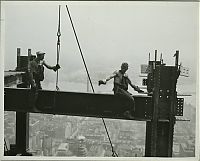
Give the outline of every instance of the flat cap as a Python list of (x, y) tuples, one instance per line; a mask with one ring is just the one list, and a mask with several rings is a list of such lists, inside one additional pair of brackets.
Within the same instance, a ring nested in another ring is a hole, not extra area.
[(37, 55), (44, 55), (45, 53), (41, 51), (37, 51), (36, 54)]

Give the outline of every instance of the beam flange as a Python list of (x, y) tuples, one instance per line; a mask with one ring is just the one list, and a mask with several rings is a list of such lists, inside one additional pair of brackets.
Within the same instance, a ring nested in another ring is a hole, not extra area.
[[(126, 102), (126, 99), (115, 96), (111, 94), (99, 94), (87, 93), (71, 92), (61, 91), (39, 90), (38, 98), (35, 104), (38, 111), (34, 110), (32, 105), (30, 103), (34, 96), (34, 92), (31, 91), (31, 89), (21, 88), (10, 88), (4, 87), (5, 94), (4, 103), (4, 109), (7, 111), (35, 112), (51, 114), (70, 115), (78, 116), (95, 117), (99, 117), (117, 119), (125, 119), (129, 120), (130, 118), (125, 117), (123, 114), (126, 110), (125, 106)], [(136, 109), (134, 113), (134, 118), (131, 118), (131, 120), (135, 120), (150, 121), (152, 114), (152, 97), (143, 95), (134, 95)]]

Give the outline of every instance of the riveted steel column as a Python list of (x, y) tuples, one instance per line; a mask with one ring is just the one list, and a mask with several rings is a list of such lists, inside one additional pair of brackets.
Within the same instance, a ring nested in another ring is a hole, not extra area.
[[(29, 113), (23, 112), (16, 112), (16, 152), (25, 155), (27, 154), (27, 152), (29, 145)], [(20, 59), (20, 48), (17, 48), (17, 69), (20, 70), (22, 65), (23, 67), (24, 65), (25, 64), (21, 64)], [(27, 88), (27, 79), (24, 74), (22, 80), (24, 82), (20, 84), (16, 87), (21, 88)], [(30, 52), (29, 50), (28, 53), (28, 57), (29, 59)]]
[(152, 135), (151, 142), (151, 156), (156, 156), (157, 152), (157, 136), (158, 122), (158, 118), (159, 102), (159, 95), (160, 79), (160, 64), (158, 67), (156, 63), (157, 55), (157, 50), (155, 50), (155, 61), (153, 65), (153, 78), (154, 82), (153, 95), (153, 103), (154, 101), (153, 110), (153, 115), (152, 124), (151, 137)]
[(20, 65), (20, 60), (21, 48), (17, 48), (17, 66), (16, 70), (19, 71), (20, 69), (21, 63)]
[(19, 153), (25, 154), (26, 153), (29, 146), (29, 113), (20, 112), (16, 112), (16, 152)]

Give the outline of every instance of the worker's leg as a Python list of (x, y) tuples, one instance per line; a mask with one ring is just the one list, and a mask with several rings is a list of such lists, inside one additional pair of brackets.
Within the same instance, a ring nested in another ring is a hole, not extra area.
[(42, 88), (41, 84), (39, 80), (36, 80), (36, 87), (39, 91), (40, 88), (41, 90)]
[(38, 89), (36, 88), (31, 88), (30, 94), (29, 97), (29, 102), (30, 108), (34, 110), (35, 112), (36, 110), (35, 111), (36, 108), (36, 101), (38, 97)]
[(130, 114), (133, 114), (135, 110), (135, 103), (134, 99), (129, 92), (119, 88), (116, 92), (115, 90), (115, 95), (121, 97), (126, 98), (127, 102), (126, 107), (125, 111), (126, 109), (126, 113), (128, 110)]
[(39, 80), (35, 79), (36, 87), (36, 88), (32, 90), (32, 96), (33, 102), (32, 106), (33, 104), (33, 109), (35, 112), (39, 112), (36, 106), (37, 98), (38, 100), (38, 95), (39, 91), (37, 90), (42, 89), (41, 85)]

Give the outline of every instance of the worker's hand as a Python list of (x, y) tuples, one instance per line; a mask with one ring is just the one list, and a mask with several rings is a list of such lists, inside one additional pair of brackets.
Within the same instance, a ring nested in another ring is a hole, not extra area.
[(59, 64), (56, 64), (56, 68), (59, 69), (61, 68)]
[(135, 91), (139, 91), (141, 89), (137, 86), (135, 86), (133, 87)]
[(102, 83), (103, 84), (105, 85), (106, 84), (106, 80), (99, 80), (98, 83), (99, 87)]
[(142, 91), (137, 85), (135, 89), (138, 93), (144, 93), (143, 89)]
[(147, 93), (147, 94), (152, 96), (153, 94), (153, 92), (151, 92)]
[(57, 64), (57, 65), (53, 67), (53, 69), (55, 72), (59, 69), (61, 68), (59, 64)]
[(144, 91), (140, 89), (141, 90), (136, 91), (139, 93), (144, 93)]

